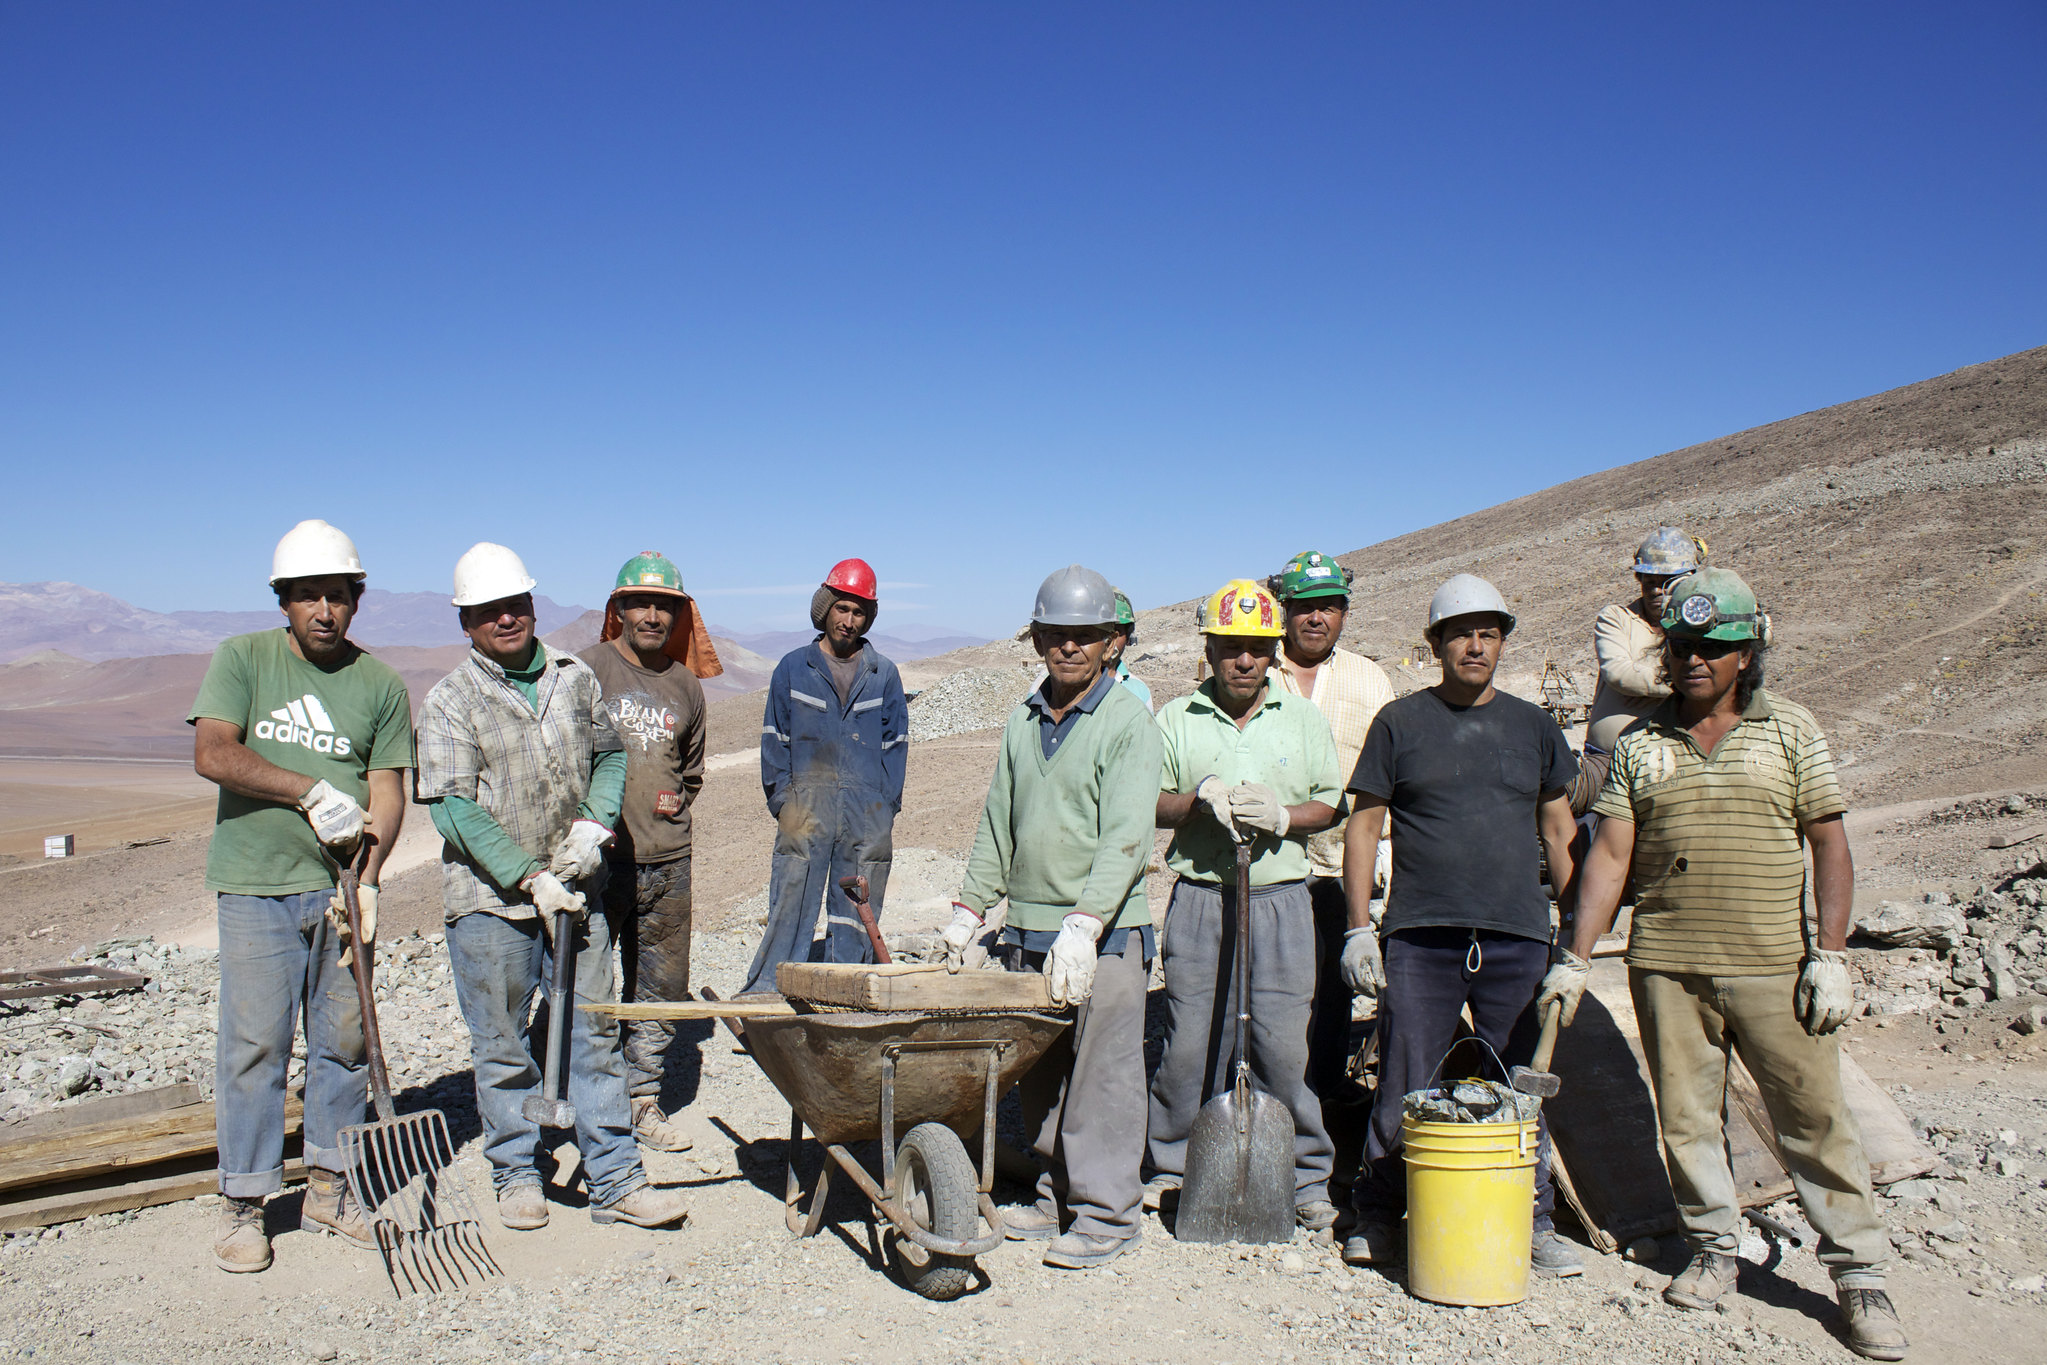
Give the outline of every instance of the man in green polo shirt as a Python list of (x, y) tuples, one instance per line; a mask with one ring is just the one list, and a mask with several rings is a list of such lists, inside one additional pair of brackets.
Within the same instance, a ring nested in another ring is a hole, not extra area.
[(1163, 961), (1168, 1017), (1163, 1056), (1151, 1089), (1149, 1154), (1153, 1193), (1164, 1198), (1184, 1177), (1187, 1140), (1202, 1103), (1227, 1087), (1237, 1059), (1225, 1053), (1234, 1034), (1213, 1026), (1238, 1012), (1225, 927), (1236, 923), (1235, 850), (1240, 841), (1251, 845), (1249, 1064), (1259, 1087), (1288, 1105), (1294, 1118), (1297, 1219), (1317, 1232), (1332, 1226), (1337, 1213), (1327, 1194), (1334, 1155), (1319, 1101), (1307, 1079), (1308, 1028), (1318, 970), (1314, 918), (1308, 889), (1307, 837), (1334, 824), (1341, 799), (1340, 775), (1329, 725), (1314, 703), (1269, 682), (1268, 673), (1284, 630), (1283, 609), (1264, 586), (1239, 578), (1209, 598), (1202, 618), (1211, 675), (1193, 694), (1167, 703), (1157, 717), (1165, 752), (1155, 822), (1174, 831), (1166, 862), (1177, 877), (1169, 904)]
[[(1046, 680), (1009, 717), (955, 915), (944, 935), (950, 969), (957, 971), (991, 924), (1002, 925), (1001, 950), (1009, 969), (1043, 971), (1054, 1003), (1077, 1007), (1076, 1019), (1019, 1085), (1019, 1097), (1042, 1169), (1035, 1205), (1003, 1211), (1010, 1238), (1048, 1241), (1044, 1264), (1070, 1270), (1104, 1265), (1138, 1244), (1144, 1129), (1144, 999), (1155, 938), (1142, 878), (1150, 856), (1160, 757), (1158, 732), (1142, 703), (1103, 667), (1116, 616), (1113, 590), (1100, 574), (1076, 564), (1051, 574), (1038, 589), (1031, 637), (1048, 670)], [(1006, 899), (1006, 918), (993, 912)]]
[[(1677, 580), (1663, 614), (1663, 672), (1675, 695), (1621, 735), (1594, 811), (1602, 818), (1584, 867), (1572, 948), (1546, 978), (1538, 999), (1559, 1002), (1568, 1025), (1583, 994), (1594, 943), (1611, 924), (1632, 865), (1637, 892), (1627, 956), (1631, 994), (1656, 1095), (1668, 1173), (1694, 1255), (1663, 1293), (1675, 1307), (1708, 1310), (1735, 1284), (1741, 1210), (1725, 1146), (1723, 1108), (1730, 1047), (1738, 1051), (1762, 1093), (1781, 1153), (1835, 1283), (1850, 1348), (1873, 1359), (1901, 1360), (1908, 1344), (1883, 1283), (1892, 1248), (1874, 1204), (1869, 1166), (1840, 1084), (1837, 1030), (1853, 1006), (1844, 942), (1852, 921), (1853, 868), (1839, 787), (1826, 740), (1808, 710), (1761, 688), (1770, 624), (1749, 586), (1730, 570), (1706, 569)], [(1815, 943), (1804, 941), (1805, 844), (1810, 842), (1818, 924)]]

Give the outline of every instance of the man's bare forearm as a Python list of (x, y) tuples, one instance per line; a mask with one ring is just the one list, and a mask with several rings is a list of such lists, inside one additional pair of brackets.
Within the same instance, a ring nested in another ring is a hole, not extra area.
[(380, 873), (402, 830), (405, 814), (404, 769), (378, 769), (368, 773), (369, 798), (367, 825), (371, 838), (362, 880), (371, 885), (380, 885)]
[(1851, 849), (1842, 818), (1837, 815), (1816, 821), (1804, 828), (1813, 851), (1815, 898), (1819, 909), (1818, 947), (1827, 951), (1844, 951), (1853, 916), (1854, 872)]
[(1578, 897), (1570, 951), (1588, 961), (1599, 939), (1612, 927), (1631, 864), (1635, 830), (1631, 822), (1608, 818), (1603, 820), (1578, 876)]
[(1186, 824), (1196, 803), (1196, 797), (1191, 792), (1186, 794), (1162, 792), (1157, 800), (1155, 818), (1156, 827), (1162, 829), (1178, 829)]
[(1317, 800), (1287, 807), (1289, 834), (1311, 835), (1329, 829), (1337, 820), (1337, 807)]
[(315, 783), (315, 779), (289, 771), (261, 757), (244, 745), (240, 728), (224, 721), (202, 718), (195, 725), (194, 768), (199, 775), (236, 794), (255, 799), (294, 805)]
[(1386, 805), (1374, 803), (1357, 807), (1351, 815), (1344, 836), (1343, 880), (1349, 928), (1361, 928), (1370, 926), (1370, 906), (1376, 873), (1377, 852), (1384, 826)]

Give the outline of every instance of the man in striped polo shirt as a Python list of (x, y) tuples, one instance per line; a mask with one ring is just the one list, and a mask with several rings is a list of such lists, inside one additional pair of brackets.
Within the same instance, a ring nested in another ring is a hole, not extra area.
[[(1656, 1095), (1668, 1172), (1694, 1255), (1663, 1293), (1674, 1306), (1707, 1311), (1735, 1284), (1741, 1212), (1725, 1146), (1723, 1111), (1729, 1048), (1737, 1049), (1762, 1093), (1783, 1159), (1811, 1223), (1820, 1232), (1819, 1257), (1833, 1275), (1850, 1348), (1871, 1359), (1902, 1360), (1907, 1342), (1883, 1283), (1892, 1247), (1874, 1206), (1870, 1170), (1840, 1083), (1837, 1030), (1853, 1005), (1844, 943), (1852, 920), (1853, 864), (1842, 817), (1845, 809), (1827, 742), (1808, 710), (1761, 689), (1770, 624), (1749, 587), (1732, 571), (1708, 568), (1676, 581), (1663, 615), (1665, 672), (1673, 698), (1622, 734), (1595, 811), (1603, 818), (1584, 866), (1572, 945), (1545, 980), (1537, 1002), (1558, 1001), (1568, 1025), (1585, 988), (1593, 944), (1611, 924), (1632, 865), (1638, 891), (1628, 949), (1630, 988)], [(1805, 943), (1803, 907), (1809, 841), (1819, 921), (1815, 943)]]

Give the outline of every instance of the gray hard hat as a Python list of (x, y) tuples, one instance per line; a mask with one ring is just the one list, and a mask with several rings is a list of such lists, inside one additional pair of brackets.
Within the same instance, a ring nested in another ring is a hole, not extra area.
[(1517, 622), (1498, 590), (1488, 581), (1471, 574), (1457, 574), (1443, 583), (1432, 597), (1426, 633), (1432, 640), (1443, 621), (1468, 614), (1491, 613), (1500, 617), (1502, 637), (1513, 631)]
[(1031, 619), (1034, 625), (1090, 626), (1113, 625), (1117, 619), (1115, 590), (1102, 575), (1076, 563), (1056, 571), (1044, 580), (1038, 591)]
[(1693, 573), (1702, 566), (1699, 542), (1676, 526), (1664, 525), (1655, 529), (1639, 546), (1632, 570), (1639, 574), (1670, 576)]

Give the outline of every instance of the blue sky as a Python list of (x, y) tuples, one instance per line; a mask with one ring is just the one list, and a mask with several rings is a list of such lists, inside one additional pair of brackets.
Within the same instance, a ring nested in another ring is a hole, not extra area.
[(1588, 472), (2047, 342), (2047, 11), (2037, 5), (772, 4), (76, 5), (0, 3), (0, 447), (16, 512), (0, 545), (0, 580), (72, 579), (160, 610), (263, 606), (269, 547), (298, 518), (323, 515), (355, 535), (378, 587), (440, 590), (473, 540), (513, 544), (554, 599), (597, 603), (624, 558), (649, 546), (675, 556), (712, 619), (743, 630), (792, 626), (830, 563), (860, 553), (887, 583), (882, 622), (1014, 630), (1046, 571), (1080, 559), (1148, 606), (1192, 596), (1309, 546), (1342, 552)]

